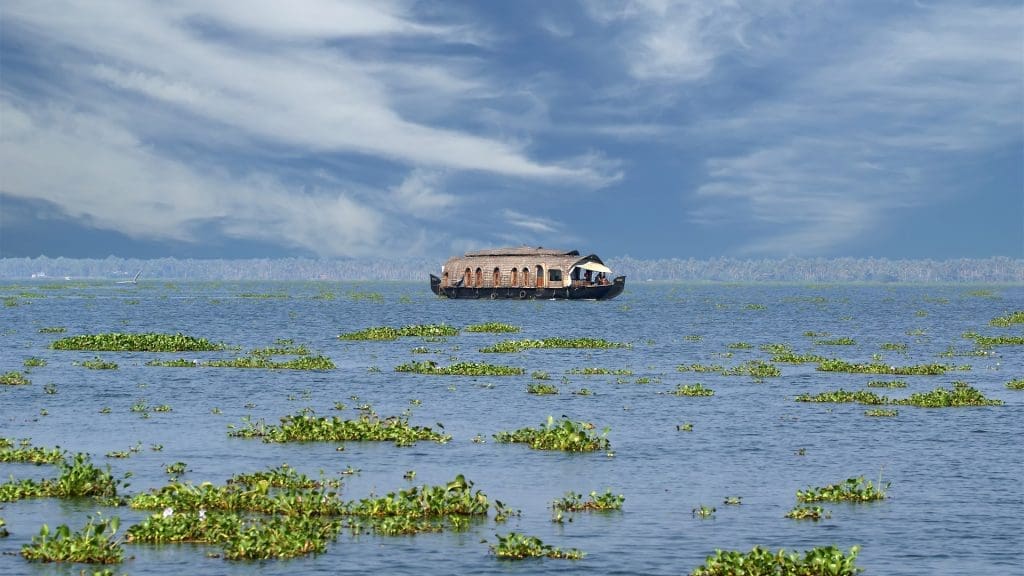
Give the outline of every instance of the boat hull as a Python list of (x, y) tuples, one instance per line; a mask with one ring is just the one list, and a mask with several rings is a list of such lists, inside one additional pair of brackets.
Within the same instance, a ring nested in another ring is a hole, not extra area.
[(607, 300), (615, 297), (623, 292), (625, 284), (625, 276), (618, 276), (610, 284), (602, 285), (576, 285), (564, 288), (497, 287), (476, 287), (454, 286), (442, 287), (440, 278), (435, 275), (430, 274), (430, 288), (436, 295), (452, 299), (510, 299), (517, 300), (558, 299), (581, 300)]

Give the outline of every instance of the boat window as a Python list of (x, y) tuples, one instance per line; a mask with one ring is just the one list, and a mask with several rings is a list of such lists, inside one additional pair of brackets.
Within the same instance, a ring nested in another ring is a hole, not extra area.
[(535, 276), (536, 280), (536, 287), (540, 288), (543, 287), (544, 275), (543, 267), (540, 265), (536, 265), (536, 272)]
[(513, 267), (511, 270), (510, 283), (513, 286), (518, 286), (517, 269)]
[(447, 271), (445, 271), (442, 276), (442, 286), (448, 287), (449, 283), (449, 275)]
[(472, 274), (471, 269), (467, 267), (465, 270), (464, 279), (464, 285), (468, 287), (472, 285)]
[(496, 266), (493, 271), (493, 282), (492, 286), (497, 287), (499, 286), (500, 282), (500, 269)]
[(482, 269), (478, 267), (476, 270), (476, 287), (479, 288), (483, 286), (483, 278)]
[(523, 268), (522, 269), (522, 286), (527, 287), (529, 286), (529, 269), (525, 267)]
[(559, 269), (549, 269), (548, 274), (548, 280), (552, 282), (562, 282), (562, 271)]

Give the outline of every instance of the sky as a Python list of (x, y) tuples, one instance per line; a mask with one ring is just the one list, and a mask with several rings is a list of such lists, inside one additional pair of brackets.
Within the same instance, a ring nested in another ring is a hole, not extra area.
[(1024, 6), (1020, 1), (906, 2), (839, 0), (410, 2), (406, 1), (211, 1), (6, 0), (0, 8), (0, 257), (302, 257), (345, 258), (445, 257), (475, 248), (526, 245), (573, 249), (606, 257), (677, 258), (879, 257), (948, 259), (999, 256), (1024, 258)]

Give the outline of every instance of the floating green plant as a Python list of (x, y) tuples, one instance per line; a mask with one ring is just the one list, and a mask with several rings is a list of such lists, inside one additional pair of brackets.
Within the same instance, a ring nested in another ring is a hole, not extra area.
[(699, 383), (694, 384), (679, 384), (674, 390), (664, 393), (679, 396), (702, 397), (714, 396), (714, 391), (711, 389), (706, 387)]
[(57, 340), (51, 344), (51, 348), (61, 350), (122, 351), (169, 352), (194, 351), (215, 351), (225, 349), (223, 344), (213, 343), (203, 338), (196, 338), (179, 333), (175, 334), (147, 333), (132, 334), (128, 333), (101, 333), (68, 337)]
[(0, 375), (0, 385), (14, 386), (31, 384), (31, 381), (19, 371), (10, 371)]
[(42, 327), (38, 329), (38, 333), (65, 333), (67, 328), (60, 326), (54, 326), (52, 327)]
[(827, 339), (817, 340), (815, 343), (819, 345), (855, 345), (856, 341), (854, 339), (847, 337), (839, 337), (841, 338)]
[(96, 520), (90, 516), (81, 532), (72, 532), (67, 525), (59, 525), (52, 535), (48, 526), (44, 523), (37, 537), (33, 537), (32, 542), (22, 547), (21, 554), (26, 560), (36, 562), (67, 562), (97, 564), (117, 564), (123, 561), (124, 552), (120, 540), (115, 537), (119, 526), (119, 517)]
[(256, 487), (265, 484), (270, 487), (279, 488), (300, 489), (341, 488), (341, 479), (325, 479), (322, 474), (319, 480), (311, 478), (299, 472), (287, 464), (283, 465), (260, 472), (237, 474), (227, 480), (227, 484), (238, 484), (249, 487)]
[(64, 461), (66, 456), (66, 452), (58, 447), (49, 449), (36, 446), (32, 446), (28, 440), (21, 440), (16, 448), (12, 440), (4, 438), (0, 438), (0, 462), (18, 462), (38, 464), (56, 464)]
[(746, 375), (758, 380), (768, 377), (776, 377), (781, 375), (781, 370), (777, 367), (769, 363), (759, 360), (751, 360), (730, 368), (724, 367), (720, 365), (705, 365), (696, 363), (688, 365), (679, 365), (675, 368), (680, 372), (714, 373), (716, 372), (726, 376)]
[(126, 542), (134, 544), (146, 543), (151, 544), (180, 543), (213, 544), (222, 544), (234, 538), (243, 530), (244, 522), (240, 516), (234, 513), (214, 512), (208, 513), (203, 509), (196, 511), (176, 511), (172, 508), (167, 508), (162, 512), (154, 514), (142, 522), (129, 527), (125, 535)]
[(260, 438), (265, 442), (276, 443), (314, 441), (339, 442), (344, 441), (392, 441), (401, 446), (411, 445), (420, 440), (425, 440), (443, 443), (450, 441), (451, 436), (435, 431), (428, 427), (413, 426), (409, 424), (407, 416), (394, 416), (382, 418), (371, 410), (365, 410), (357, 419), (348, 420), (337, 417), (317, 417), (304, 411), (292, 415), (280, 417), (281, 425), (265, 425), (262, 420), (253, 422), (246, 417), (243, 428), (230, 427), (229, 436), (245, 438)]
[(898, 411), (893, 409), (872, 409), (864, 412), (865, 415), (871, 417), (894, 417), (898, 415)]
[(5, 538), (9, 536), (9, 532), (6, 528), (6, 523), (4, 519), (0, 517), (0, 538)]
[(872, 380), (867, 383), (867, 387), (872, 388), (907, 388), (907, 382), (902, 380), (884, 381), (876, 380)]
[(457, 328), (443, 324), (428, 324), (426, 325), (408, 325), (401, 328), (396, 328), (384, 326), (367, 328), (363, 330), (339, 335), (338, 338), (344, 340), (394, 340), (400, 337), (431, 337), (454, 336), (460, 334)]
[(783, 548), (776, 553), (756, 545), (750, 552), (716, 550), (715, 554), (706, 559), (705, 564), (691, 572), (689, 576), (734, 576), (738, 575), (761, 576), (854, 576), (863, 570), (855, 565), (859, 547), (853, 545), (848, 555), (838, 548), (833, 546), (815, 548), (805, 552), (802, 557), (799, 553), (787, 553)]
[(520, 375), (526, 373), (523, 368), (475, 362), (465, 362), (457, 363), (447, 366), (439, 366), (436, 362), (429, 360), (418, 362), (411, 362), (394, 367), (396, 372), (410, 372), (422, 374), (443, 375), (488, 376)]
[(20, 500), (26, 498), (43, 498), (47, 497), (62, 498), (94, 497), (107, 499), (116, 497), (119, 482), (110, 474), (109, 467), (103, 471), (92, 464), (88, 455), (80, 453), (75, 455), (71, 461), (65, 460), (58, 463), (58, 467), (62, 474), (56, 479), (10, 481), (0, 485), (0, 502)]
[(807, 520), (818, 521), (822, 519), (826, 519), (831, 517), (831, 513), (818, 506), (796, 506), (787, 513), (784, 517), (799, 520)]
[(695, 342), (701, 342), (703, 338), (701, 335), (694, 334), (690, 335), (686, 335), (682, 337), (682, 341)]
[(273, 516), (249, 524), (224, 544), (224, 558), (231, 560), (245, 560), (284, 559), (325, 552), (327, 543), (336, 537), (341, 528), (340, 522), (312, 516)]
[(531, 373), (531, 378), (538, 380), (550, 380), (550, 374), (544, 371), (535, 371)]
[(896, 404), (929, 408), (942, 407), (995, 406), (1003, 405), (1003, 401), (996, 399), (988, 399), (978, 390), (961, 381), (955, 381), (950, 389), (939, 387), (929, 392), (912, 394), (908, 398), (892, 402)]
[(292, 339), (278, 339), (273, 346), (254, 349), (249, 352), (250, 355), (257, 356), (288, 355), (294, 355), (305, 356), (311, 353), (305, 345), (295, 345)]
[(164, 469), (166, 474), (174, 476), (178, 476), (186, 472), (187, 466), (185, 462), (180, 462), (180, 461), (169, 465), (165, 465)]
[(693, 430), (693, 424), (691, 423), (684, 423), (676, 426), (677, 431), (688, 431), (688, 432)]
[(542, 339), (505, 340), (488, 347), (481, 348), (479, 352), (488, 353), (514, 353), (529, 349), (550, 349), (555, 348), (578, 349), (596, 349), (631, 348), (631, 344), (612, 342), (598, 338), (590, 338), (586, 337), (570, 339), (555, 337)]
[(79, 365), (89, 369), (100, 370), (118, 369), (118, 363), (111, 361), (106, 361), (99, 357), (94, 357), (93, 359), (80, 362)]
[(280, 370), (310, 370), (314, 371), (333, 370), (336, 366), (330, 358), (321, 355), (311, 356), (302, 356), (290, 360), (280, 361), (272, 360), (263, 355), (257, 355), (234, 358), (229, 360), (210, 360), (206, 361), (188, 360), (183, 358), (171, 360), (154, 360), (147, 362), (145, 366), (156, 367), (201, 367), (224, 368), (263, 369)]
[(551, 384), (541, 383), (532, 383), (527, 385), (527, 392), (531, 394), (540, 395), (557, 395), (559, 392), (557, 387)]
[(727, 348), (732, 349), (752, 349), (753, 345), (747, 342), (735, 342), (727, 345)]
[(29, 357), (23, 363), (24, 368), (45, 367), (47, 364), (46, 360), (41, 358), (35, 357)]
[(1024, 390), (1024, 378), (1012, 380), (1006, 384), (1006, 388), (1014, 390)]
[(549, 558), (578, 560), (584, 557), (585, 553), (577, 549), (571, 549), (565, 550), (546, 544), (537, 537), (511, 532), (507, 535), (495, 534), (498, 539), (497, 544), (490, 546), (490, 550), (498, 559), (517, 560), (545, 557)]
[(990, 348), (998, 346), (1013, 346), (1024, 345), (1024, 336), (1008, 336), (1004, 335), (996, 336), (985, 336), (977, 335), (974, 339), (978, 348)]
[(284, 299), (289, 297), (287, 293), (261, 293), (247, 292), (238, 294), (238, 298), (251, 299)]
[(886, 491), (891, 483), (879, 481), (877, 486), (863, 476), (849, 478), (841, 483), (827, 485), (823, 487), (809, 488), (805, 490), (797, 490), (797, 502), (815, 502), (824, 501), (839, 502), (843, 501), (852, 502), (865, 502), (881, 500), (886, 498)]
[(907, 366), (896, 366), (879, 363), (852, 363), (838, 359), (829, 359), (819, 362), (818, 371), (856, 373), (902, 375), (942, 375), (952, 367), (942, 364), (930, 364)]
[(616, 375), (629, 376), (633, 374), (632, 370), (626, 369), (613, 369), (593, 367), (586, 367), (582, 368), (575, 368), (568, 371), (567, 374), (582, 375)]
[(717, 508), (707, 506), (702, 504), (692, 510), (692, 516), (701, 519), (706, 519), (713, 518)]
[(465, 331), (470, 332), (479, 333), (483, 332), (490, 333), (513, 333), (520, 332), (520, 327), (505, 323), (497, 322), (489, 322), (487, 323), (477, 324), (466, 326)]
[(727, 505), (742, 505), (742, 496), (728, 496), (724, 498), (723, 503)]
[(572, 394), (582, 396), (589, 396), (593, 395), (593, 392), (588, 388), (584, 387), (572, 392)]
[(621, 510), (625, 497), (620, 494), (613, 494), (611, 490), (607, 490), (601, 494), (595, 491), (590, 492), (588, 499), (584, 500), (582, 494), (572, 492), (568, 492), (564, 497), (554, 500), (551, 505), (553, 509), (569, 512), (588, 511), (602, 511)]
[(904, 343), (887, 343), (882, 343), (881, 348), (883, 350), (904, 352), (908, 350), (908, 345)]
[(1006, 315), (993, 318), (989, 323), (990, 325), (998, 327), (1008, 327), (1014, 324), (1024, 324), (1024, 311), (1015, 311)]
[(794, 399), (798, 402), (831, 403), (857, 403), (873, 405), (878, 405), (887, 404), (891, 402), (888, 398), (878, 395), (871, 391), (859, 390), (850, 391), (842, 389), (837, 390), (822, 392), (813, 396), (807, 393), (801, 394)]
[(608, 428), (601, 435), (595, 434), (593, 425), (585, 422), (577, 422), (564, 418), (557, 422), (549, 415), (547, 422), (539, 428), (523, 428), (512, 432), (504, 431), (493, 435), (497, 442), (510, 443), (525, 443), (534, 449), (543, 450), (557, 450), (577, 452), (604, 450), (610, 450), (610, 443), (607, 439)]

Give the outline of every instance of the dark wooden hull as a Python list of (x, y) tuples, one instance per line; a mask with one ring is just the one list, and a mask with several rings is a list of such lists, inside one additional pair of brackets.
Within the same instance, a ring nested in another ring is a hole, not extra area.
[(452, 299), (513, 299), (517, 300), (558, 299), (606, 300), (614, 298), (623, 292), (625, 284), (625, 276), (618, 276), (610, 284), (590, 286), (576, 285), (566, 288), (492, 287), (470, 287), (456, 286), (442, 287), (440, 278), (431, 273), (430, 278), (430, 288), (436, 295)]

